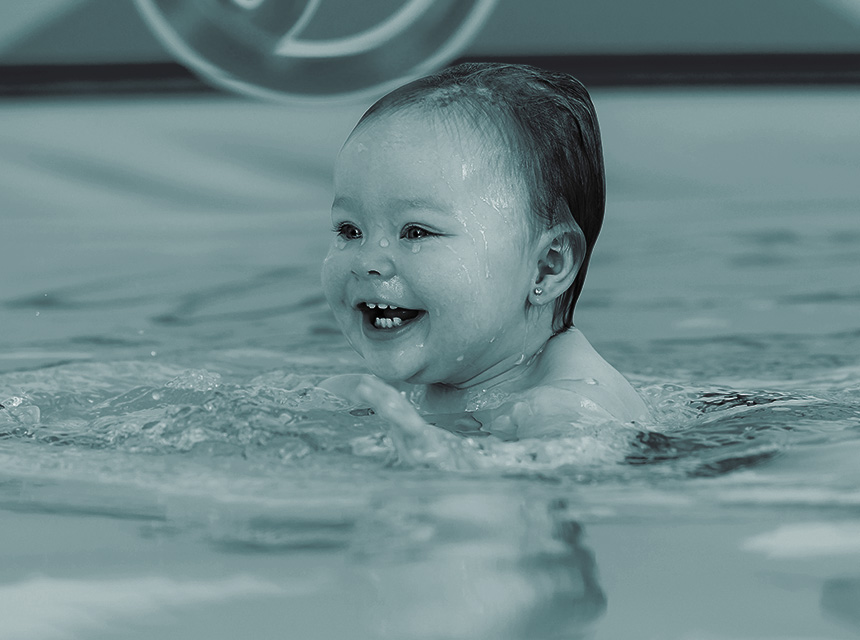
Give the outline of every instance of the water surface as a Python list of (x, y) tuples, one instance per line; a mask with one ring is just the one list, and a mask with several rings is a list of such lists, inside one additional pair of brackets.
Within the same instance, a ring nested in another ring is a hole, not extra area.
[(860, 131), (857, 90), (602, 91), (594, 95), (605, 136), (609, 189), (608, 214), (575, 321), (602, 354), (634, 382), (654, 411), (655, 423), (638, 434), (592, 434), (560, 441), (489, 446), (490, 468), (473, 474), (393, 467), (383, 424), (350, 411), (314, 386), (322, 377), (362, 367), (337, 330), (320, 293), (318, 271), (328, 240), (331, 160), (362, 108), (297, 111), (230, 98), (151, 98), (120, 100), (12, 101), (0, 105), (0, 187), (4, 244), (0, 259), (0, 628), (9, 638), (530, 638), (851, 638), (860, 632), (860, 268)]

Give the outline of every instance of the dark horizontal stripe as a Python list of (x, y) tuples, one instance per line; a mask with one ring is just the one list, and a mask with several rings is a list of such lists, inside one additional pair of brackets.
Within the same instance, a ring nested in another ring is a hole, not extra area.
[[(478, 60), (529, 64), (573, 74), (589, 86), (659, 86), (860, 84), (860, 53), (786, 53), (781, 54), (619, 54), (536, 56), (490, 56), (461, 58), (458, 62)], [(177, 92), (190, 93), (214, 90), (181, 64), (171, 62), (146, 63), (47, 65), (0, 65), (0, 96), (16, 96)]]
[(0, 65), (0, 97), (51, 95), (74, 95), (130, 93), (198, 92), (215, 90), (181, 64), (170, 62), (154, 63), (78, 64)]

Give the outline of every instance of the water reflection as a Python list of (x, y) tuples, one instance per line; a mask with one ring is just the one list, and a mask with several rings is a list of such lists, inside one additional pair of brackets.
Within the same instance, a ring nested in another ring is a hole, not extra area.
[[(333, 610), (357, 612), (352, 637), (383, 638), (435, 638), (504, 639), (582, 638), (605, 610), (606, 599), (598, 580), (595, 559), (585, 544), (583, 527), (565, 516), (567, 506), (563, 500), (531, 499), (502, 491), (430, 494), (420, 490), (377, 493), (361, 513), (323, 513), (318, 506), (305, 513), (293, 513), (279, 519), (256, 516), (218, 533), (208, 531), (209, 542), (221, 553), (315, 554), (319, 567), (331, 567), (331, 555), (341, 555), (344, 560), (320, 595)], [(325, 631), (327, 623), (321, 619), (319, 631)]]
[(821, 596), (821, 608), (825, 613), (856, 630), (860, 632), (860, 577), (855, 576), (829, 579), (824, 583)]
[(522, 618), (519, 637), (540, 638), (579, 638), (584, 636), (592, 623), (604, 613), (606, 608), (606, 597), (598, 581), (595, 558), (583, 542), (584, 531), (580, 523), (564, 518), (564, 511), (568, 505), (563, 501), (559, 501), (549, 507), (553, 525), (552, 538), (560, 543), (559, 548), (553, 553), (538, 554), (524, 562), (535, 578), (548, 581), (550, 587), (539, 602)]
[(595, 560), (585, 545), (582, 526), (566, 518), (564, 501), (517, 497), (498, 492), (434, 496), (419, 503), (403, 498), (378, 508), (374, 522), (359, 538), (361, 548), (356, 556), (360, 566), (371, 577), (376, 600), (373, 625), (386, 637), (529, 638), (580, 638), (605, 609), (606, 599), (598, 581)]
[[(583, 637), (604, 612), (607, 603), (581, 525), (571, 519), (567, 502), (550, 496), (545, 487), (525, 488), (519, 481), (452, 480), (393, 471), (370, 487), (350, 488), (338, 482), (324, 493), (289, 475), (270, 484), (255, 480), (256, 492), (252, 492), (234, 463), (225, 475), (211, 474), (206, 483), (186, 484), (199, 473), (190, 459), (176, 460), (178, 467), (189, 466), (190, 476), (158, 491), (96, 482), (20, 481), (0, 485), (0, 514), (15, 512), (14, 526), (0, 534), (7, 547), (16, 540), (21, 561), (13, 560), (4, 588), (23, 590), (34, 564), (25, 558), (39, 557), (44, 584), (83, 585), (103, 595), (110, 590), (101, 577), (108, 564), (114, 584), (194, 584), (205, 590), (240, 579), (247, 585), (267, 585), (265, 604), (229, 591), (230, 604), (199, 599), (193, 607), (175, 602), (171, 619), (144, 607), (118, 610), (87, 601), (95, 620), (143, 618), (150, 627), (178, 622), (186, 629), (201, 629), (214, 616), (255, 614), (246, 631), (253, 637), (268, 637), (263, 628), (304, 629), (312, 637), (349, 637), (355, 640), (387, 638), (539, 639)], [(38, 623), (38, 612), (32, 608), (16, 612), (14, 623), (26, 629)], [(43, 606), (63, 606), (66, 589), (46, 589)], [(78, 552), (95, 559), (106, 553), (103, 567), (74, 560)], [(64, 526), (44, 528), (48, 517)], [(229, 496), (228, 483), (233, 483), (238, 493)]]

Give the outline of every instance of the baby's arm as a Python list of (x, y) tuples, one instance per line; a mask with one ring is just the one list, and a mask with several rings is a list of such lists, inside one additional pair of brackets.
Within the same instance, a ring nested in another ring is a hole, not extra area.
[[(400, 463), (410, 466), (428, 466), (448, 470), (473, 470), (492, 464), (492, 459), (477, 450), (472, 440), (427, 423), (403, 394), (375, 376), (363, 374), (346, 374), (327, 379), (318, 386), (358, 406), (369, 407), (389, 425), (388, 433)], [(472, 421), (482, 431), (498, 438), (500, 446), (504, 446), (502, 441), (547, 439), (576, 437), (583, 427), (620, 426), (623, 421), (602, 406), (602, 400), (611, 400), (611, 396), (594, 398), (592, 385), (580, 389), (581, 381), (564, 381), (556, 385), (535, 387), (495, 408), (460, 415), (430, 416), (439, 419), (439, 423), (459, 427), (455, 422)], [(491, 442), (483, 441), (494, 450)]]
[(577, 389), (574, 384), (549, 385), (537, 387), (492, 409), (475, 412), (474, 417), (484, 425), (484, 430), (507, 439), (525, 440), (535, 438), (567, 437), (576, 435), (578, 427), (613, 423), (618, 425), (621, 421), (606, 408), (599, 398), (593, 398), (583, 390)]
[(402, 393), (375, 376), (364, 374), (346, 374), (327, 379), (318, 386), (355, 404), (370, 407), (391, 426), (388, 432), (401, 463), (413, 466), (425, 465), (443, 469), (475, 469), (477, 460), (465, 446), (463, 439), (447, 431), (427, 423)]

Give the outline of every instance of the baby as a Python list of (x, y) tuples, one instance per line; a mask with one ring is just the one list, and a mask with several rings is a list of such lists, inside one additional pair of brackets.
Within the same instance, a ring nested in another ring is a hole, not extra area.
[(375, 411), (393, 425), (393, 438), (402, 459), (420, 462), (445, 448), (452, 432), (471, 436), (491, 434), (506, 440), (569, 435), (580, 425), (632, 423), (647, 418), (646, 406), (628, 382), (595, 351), (573, 323), (573, 314), (604, 214), (605, 186), (601, 145), (595, 111), (585, 88), (573, 77), (524, 65), (462, 64), (403, 86), (379, 100), (365, 113), (342, 148), (335, 165), (332, 217), (334, 238), (322, 271), (324, 292), (345, 337), (375, 375), (340, 375), (322, 382), (321, 387)]

